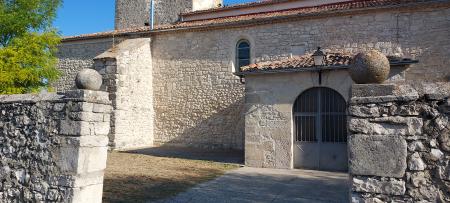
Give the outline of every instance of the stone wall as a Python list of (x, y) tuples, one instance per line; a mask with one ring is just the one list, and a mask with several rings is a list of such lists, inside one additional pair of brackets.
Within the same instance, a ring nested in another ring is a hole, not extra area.
[[(406, 73), (406, 81), (446, 81), (450, 73), (450, 69), (446, 64), (450, 63), (449, 53), (450, 47), (450, 8), (417, 8), (416, 10), (404, 9), (381, 11), (370, 11), (360, 14), (307, 19), (300, 19), (295, 21), (262, 25), (255, 25), (202, 31), (168, 32), (157, 34), (151, 34), (152, 40), (153, 76), (155, 120), (155, 140), (161, 143), (175, 143), (189, 145), (224, 146), (229, 146), (243, 148), (243, 129), (244, 123), (243, 114), (244, 87), (234, 75), (235, 45), (241, 39), (248, 39), (251, 43), (252, 62), (273, 60), (314, 51), (318, 45), (330, 51), (355, 53), (373, 48), (378, 49), (388, 55), (397, 55), (418, 59), (420, 63), (413, 65)], [(113, 39), (81, 40), (74, 42), (64, 42), (62, 46), (60, 68), (64, 75), (56, 85), (58, 90), (72, 88), (72, 79), (81, 67), (92, 67), (92, 59), (110, 47)], [(160, 1), (167, 4), (173, 1)], [(167, 9), (176, 7), (168, 5)]]
[(450, 43), (450, 8), (419, 8), (415, 10), (408, 10), (372, 11), (356, 15), (334, 16), (327, 18), (306, 19), (296, 21), (238, 28), (214, 29), (205, 31), (171, 32), (153, 35), (152, 51), (153, 55), (155, 110), (155, 139), (163, 143), (174, 142), (187, 144), (202, 143), (222, 143), (226, 145), (230, 144), (229, 136), (233, 136), (235, 140), (243, 140), (241, 133), (236, 126), (243, 126), (242, 116), (244, 89), (237, 78), (233, 76), (236, 44), (240, 39), (248, 39), (251, 43), (252, 61), (275, 60), (314, 51), (318, 45), (329, 51), (355, 53), (373, 48), (377, 49), (388, 55), (396, 55), (418, 59), (420, 63), (413, 65), (406, 71), (406, 81), (446, 81), (450, 71), (449, 65)]
[(57, 91), (62, 91), (66, 90), (75, 89), (75, 85), (74, 81), (76, 76), (79, 71), (85, 68), (93, 68), (94, 63), (93, 58), (104, 52), (113, 46), (113, 39), (109, 38), (107, 39), (98, 39), (77, 41), (67, 42), (63, 42), (59, 47), (58, 57), (59, 59), (58, 68), (61, 72), (61, 76), (59, 80), (53, 85)]
[(246, 76), (245, 111), (245, 161), (247, 166), (269, 168), (281, 168), (290, 169), (294, 167), (293, 142), (294, 139), (292, 131), (293, 127), (293, 105), (298, 96), (307, 89), (318, 86), (331, 88), (337, 91), (347, 100), (352, 83), (347, 70), (336, 70), (323, 72), (323, 80), (320, 86), (319, 81), (318, 72), (277, 73), (273, 74), (251, 75)]
[(185, 33), (158, 35), (152, 38), (153, 72), (154, 103), (155, 115), (155, 141), (162, 144), (181, 145), (205, 148), (228, 148), (243, 149), (243, 137), (244, 121), (243, 117), (244, 91), (244, 85), (239, 82), (239, 78), (233, 75), (229, 63), (229, 40), (215, 32), (207, 33)]
[(193, 6), (192, 1), (193, 0), (155, 0), (154, 4), (155, 8), (154, 15), (155, 19), (154, 20), (155, 25), (157, 25), (168, 24), (173, 23), (179, 20), (179, 14), (182, 13), (192, 11)]
[(450, 128), (449, 122), (450, 110), (450, 83), (412, 85), (353, 85), (352, 90), (352, 96), (349, 109), (349, 129), (350, 133), (349, 140), (349, 164), (351, 179), (351, 202), (450, 202)]
[(138, 39), (129, 39), (124, 41), (113, 48), (100, 55), (95, 58), (95, 68), (103, 77), (103, 83), (102, 90), (107, 91), (112, 102), (113, 108), (111, 123), (110, 146), (116, 149), (127, 149), (139, 147), (148, 147), (153, 145), (153, 128), (154, 124), (153, 95), (152, 59), (150, 46), (151, 40), (148, 38), (140, 38)]
[(107, 93), (88, 91), (70, 91), (65, 93), (42, 95), (22, 95), (0, 96), (0, 202), (97, 202), (101, 203), (103, 183), (103, 172), (106, 166), (107, 149), (110, 113), (111, 109)]
[(115, 0), (115, 29), (118, 30), (129, 28), (143, 27), (146, 23), (149, 24), (150, 22), (150, 15), (151, 7), (150, 0)]

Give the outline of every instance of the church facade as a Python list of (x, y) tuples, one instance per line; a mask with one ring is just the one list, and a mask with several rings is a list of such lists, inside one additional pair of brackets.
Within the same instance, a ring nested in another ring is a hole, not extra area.
[[(248, 165), (261, 167), (284, 168), (302, 167), (295, 164), (296, 145), (294, 138), (296, 120), (294, 106), (302, 93), (315, 88), (328, 88), (317, 91), (331, 92), (333, 102), (343, 101), (344, 109), (350, 96), (350, 89), (353, 82), (345, 68), (338, 68), (321, 73), (320, 80), (316, 71), (273, 71), (277, 66), (297, 67), (283, 63), (296, 57), (311, 54), (320, 46), (325, 53), (341, 53), (351, 56), (374, 48), (387, 55), (421, 62), (393, 68), (388, 83), (447, 82), (450, 76), (450, 1), (444, 0), (419, 1), (415, 0), (334, 0), (326, 1), (298, 0), (276, 0), (228, 6), (217, 0), (116, 0), (116, 31), (97, 33), (64, 38), (59, 54), (62, 77), (55, 85), (57, 90), (74, 89), (73, 81), (78, 71), (84, 68), (94, 68), (102, 74), (104, 82), (102, 89), (108, 92), (114, 108), (111, 120), (110, 146), (117, 149), (128, 149), (161, 145), (186, 146), (204, 148), (237, 149), (246, 151), (246, 161)], [(257, 63), (266, 66), (258, 74), (247, 71), (241, 67), (258, 67)], [(336, 136), (338, 140), (345, 135), (346, 131), (343, 127)], [(335, 120), (341, 126), (346, 126), (345, 120)], [(347, 162), (345, 156), (339, 162)], [(345, 116), (345, 109), (340, 112)]]

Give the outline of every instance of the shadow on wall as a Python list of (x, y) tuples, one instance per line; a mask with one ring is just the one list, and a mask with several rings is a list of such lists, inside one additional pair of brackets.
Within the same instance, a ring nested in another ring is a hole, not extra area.
[[(196, 160), (202, 160), (226, 163), (244, 164), (244, 153), (243, 149), (244, 143), (244, 98), (243, 98), (213, 114), (207, 118), (196, 122), (194, 126), (186, 129), (178, 137), (169, 138), (169, 141), (162, 141), (159, 146), (155, 147), (128, 151), (130, 153), (149, 155), (160, 157), (169, 157)], [(240, 116), (236, 120), (236, 114)]]
[[(206, 118), (194, 117), (186, 118), (174, 118), (173, 122), (179, 123), (180, 129), (184, 131), (177, 136), (175, 136), (161, 139), (161, 134), (156, 134), (155, 142), (160, 142), (160, 146), (167, 146), (188, 147), (202, 149), (243, 150), (244, 146), (244, 134), (245, 128), (244, 124), (245, 120), (244, 111), (244, 97), (241, 97), (240, 99), (229, 105), (223, 108), (217, 107), (218, 111)], [(167, 126), (162, 125), (158, 125), (158, 121), (156, 121), (156, 126), (158, 130)], [(181, 126), (190, 126), (183, 129)], [(215, 103), (220, 104), (220, 101)], [(185, 115), (188, 117), (191, 115)], [(193, 122), (191, 124), (187, 122)]]

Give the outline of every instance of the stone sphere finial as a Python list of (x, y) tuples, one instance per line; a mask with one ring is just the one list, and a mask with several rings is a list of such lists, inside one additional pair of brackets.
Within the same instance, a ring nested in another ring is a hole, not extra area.
[(350, 75), (354, 82), (358, 84), (371, 84), (375, 83), (379, 84), (384, 82), (389, 76), (390, 70), (390, 63), (387, 57), (382, 53), (376, 50), (372, 50), (364, 53), (358, 53), (354, 58), (350, 66)]
[(102, 83), (102, 77), (96, 70), (92, 69), (82, 69), (77, 75), (75, 81), (77, 89), (93, 90), (95, 91), (100, 90)]

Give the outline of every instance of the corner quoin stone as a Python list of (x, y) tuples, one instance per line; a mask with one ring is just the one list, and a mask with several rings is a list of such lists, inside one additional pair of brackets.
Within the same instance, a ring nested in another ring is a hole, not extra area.
[(352, 175), (358, 175), (393, 177), (400, 178), (404, 176), (407, 165), (406, 161), (407, 159), (407, 143), (405, 139), (399, 136), (362, 135), (358, 134), (350, 136), (349, 141), (349, 170)]

